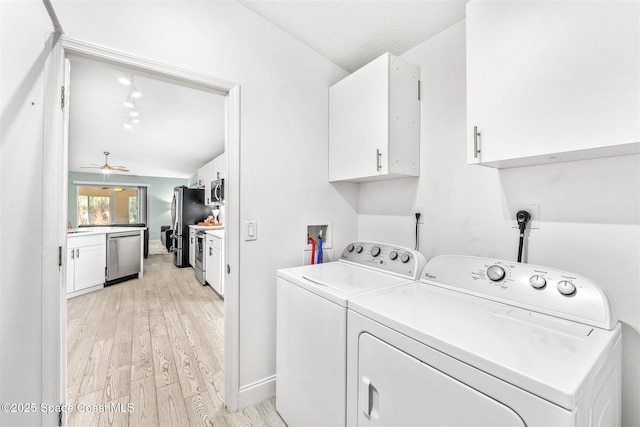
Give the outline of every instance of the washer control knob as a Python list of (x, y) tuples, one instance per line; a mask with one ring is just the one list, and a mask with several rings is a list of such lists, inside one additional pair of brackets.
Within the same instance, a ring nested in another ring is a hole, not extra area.
[(563, 295), (567, 296), (571, 296), (576, 293), (576, 288), (574, 284), (568, 281), (564, 280), (559, 282), (558, 281), (557, 287), (558, 291)]
[(354, 248), (355, 248), (353, 244), (349, 244), (347, 247), (347, 251), (349, 252), (353, 252)]
[(409, 254), (405, 253), (406, 254), (402, 254), (400, 258), (402, 263), (408, 263), (410, 259), (411, 258)]
[(363, 250), (363, 249), (362, 245), (357, 245), (355, 249), (357, 253), (361, 253)]
[(389, 258), (392, 260), (396, 260), (398, 257), (398, 253), (396, 251), (392, 251), (391, 253), (390, 251)]
[(505, 270), (501, 267), (497, 265), (493, 265), (488, 268), (487, 273), (488, 276), (490, 280), (497, 282), (497, 281), (501, 281), (505, 276)]
[(546, 280), (543, 276), (535, 275), (530, 278), (529, 282), (532, 287), (536, 289), (543, 289), (546, 285)]
[(378, 246), (373, 246), (371, 250), (371, 254), (373, 257), (377, 257), (380, 254), (381, 250)]

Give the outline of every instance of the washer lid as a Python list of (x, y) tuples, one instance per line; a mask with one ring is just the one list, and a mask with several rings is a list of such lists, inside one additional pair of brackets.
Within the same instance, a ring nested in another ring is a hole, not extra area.
[(392, 288), (353, 297), (349, 302), (349, 309), (505, 381), (570, 410), (574, 409), (597, 373), (607, 360), (609, 353), (620, 336), (620, 324), (609, 331), (488, 300), (423, 283), (414, 282)]
[(376, 289), (383, 287), (387, 287), (407, 282), (406, 278), (339, 261), (322, 264), (310, 265), (286, 269), (278, 270), (278, 277), (285, 279), (314, 293), (346, 307), (348, 298), (359, 293)]

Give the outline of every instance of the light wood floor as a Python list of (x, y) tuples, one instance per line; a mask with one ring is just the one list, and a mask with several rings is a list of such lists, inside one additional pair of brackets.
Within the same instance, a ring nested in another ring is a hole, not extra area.
[(170, 256), (162, 246), (151, 246), (149, 257), (144, 261), (144, 278), (125, 282), (68, 300), (67, 363), (67, 404), (77, 409), (90, 408), (87, 412), (75, 410), (68, 415), (68, 426), (118, 425), (125, 426), (201, 426), (286, 426), (275, 410), (272, 399), (233, 414), (227, 413), (223, 405), (224, 380), (223, 373), (223, 302), (209, 286), (202, 286), (195, 278), (193, 268), (180, 269), (173, 266)]

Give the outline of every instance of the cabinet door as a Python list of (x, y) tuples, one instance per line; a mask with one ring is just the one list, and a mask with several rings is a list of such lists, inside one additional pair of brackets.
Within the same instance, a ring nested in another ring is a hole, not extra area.
[(512, 426), (524, 426), (522, 419), (511, 409), (501, 403), (386, 343), (364, 332), (359, 338), (358, 371), (360, 383), (358, 389), (358, 426)]
[(195, 268), (195, 262), (196, 248), (195, 250), (196, 242), (196, 232), (193, 228), (189, 228), (189, 262), (190, 266)]
[(380, 57), (329, 88), (329, 181), (336, 181), (375, 176), (388, 173), (388, 167), (384, 159), (388, 158), (388, 150), (387, 146), (389, 133), (388, 119), (389, 99), (389, 54)]
[(77, 291), (93, 286), (105, 283), (106, 249), (106, 245), (95, 245), (91, 246), (84, 246), (76, 249), (75, 260), (75, 291)]
[[(561, 2), (511, 1), (476, 1), (467, 3), (467, 53), (468, 163), (479, 163), (500, 167), (516, 166), (638, 152), (640, 103), (639, 98), (639, 2), (603, 2), (583, 1)], [(474, 126), (478, 131), (479, 154), (474, 151)]]
[[(219, 239), (215, 237), (211, 237), (207, 236), (206, 259), (206, 280), (212, 288), (222, 295), (221, 276), (222, 269), (221, 266), (221, 255)], [(219, 241), (217, 243), (214, 239)]]
[(66, 264), (67, 268), (66, 289), (66, 293), (71, 293), (75, 291), (75, 248), (67, 249)]

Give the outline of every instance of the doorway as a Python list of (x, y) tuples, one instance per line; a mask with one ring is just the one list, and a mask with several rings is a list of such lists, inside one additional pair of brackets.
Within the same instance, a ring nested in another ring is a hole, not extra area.
[[(226, 202), (226, 232), (227, 236), (226, 257), (226, 276), (227, 288), (224, 305), (224, 373), (225, 406), (229, 412), (238, 411), (238, 392), (239, 388), (238, 357), (239, 330), (238, 325), (239, 301), (239, 235), (240, 143), (239, 139), (240, 89), (239, 85), (109, 49), (62, 37), (51, 37), (49, 41), (51, 52), (45, 68), (45, 83), (46, 87), (44, 172), (47, 177), (43, 190), (45, 195), (44, 206), (49, 215), (43, 227), (45, 253), (66, 253), (66, 232), (68, 220), (68, 139), (69, 105), (64, 103), (65, 88), (72, 93), (68, 59), (81, 58), (131, 70), (161, 80), (226, 96), (225, 148), (227, 167), (228, 195)], [(65, 288), (66, 266), (61, 257), (59, 263), (45, 262), (43, 270), (43, 354), (54, 355), (43, 363), (43, 401), (66, 402), (66, 301)]]

